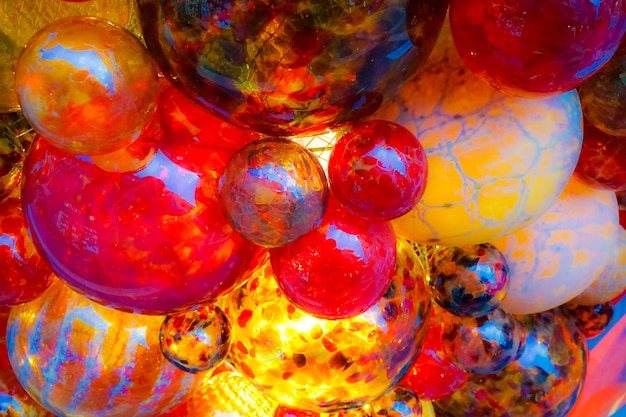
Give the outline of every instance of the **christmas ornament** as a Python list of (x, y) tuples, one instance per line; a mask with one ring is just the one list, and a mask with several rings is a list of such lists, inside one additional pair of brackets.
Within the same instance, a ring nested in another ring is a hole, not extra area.
[(415, 242), (453, 246), (460, 246), (485, 243), (513, 232), (535, 220), (551, 206), (564, 188), (575, 167), (580, 151), (582, 136), (580, 102), (575, 91), (544, 99), (532, 100), (504, 96), (483, 83), (468, 70), (456, 52), (448, 31), (444, 28), (431, 57), (417, 76), (409, 80), (390, 104), (372, 117), (391, 120), (406, 127), (419, 138), (427, 153), (429, 171), (428, 186), (421, 200), (411, 212), (393, 221), (397, 233)]
[(328, 319), (348, 318), (364, 312), (379, 300), (390, 284), (396, 265), (396, 236), (390, 223), (382, 221), (370, 221), (356, 216), (331, 199), (319, 226), (291, 244), (271, 249), (270, 254), (272, 269), (279, 286), (290, 301), (309, 314)]
[(405, 241), (399, 240), (396, 271), (391, 284), (381, 299), (364, 313), (348, 319), (328, 320), (313, 317), (296, 308), (281, 292), (272, 277), (271, 266), (269, 262), (260, 267), (242, 288), (224, 297), (224, 310), (231, 323), (233, 341), (230, 356), (237, 369), (265, 393), (280, 403), (293, 408), (326, 413), (359, 406), (377, 398), (396, 384), (420, 351), (427, 330), (430, 311), (430, 300), (423, 281), (425, 272), (413, 247)]
[(390, 220), (405, 214), (419, 202), (425, 190), (428, 171), (426, 156), (421, 145), (415, 136), (405, 128), (392, 122), (379, 120), (372, 120), (353, 125), (334, 147), (330, 156), (328, 171), (331, 189), (338, 200), (346, 207), (362, 217), (380, 220)]
[(275, 247), (288, 244), (310, 231), (320, 223), (328, 198), (328, 187), (325, 173), (314, 154), (302, 146), (289, 140), (271, 138), (254, 142), (244, 147), (229, 160), (219, 181), (219, 200), (225, 215), (234, 229), (251, 242), (264, 247)]
[(506, 310), (515, 314), (538, 313), (564, 304), (583, 292), (594, 280), (611, 260), (617, 243), (619, 227), (615, 194), (611, 192), (592, 189), (572, 179), (555, 204), (542, 216), (532, 224), (510, 235), (492, 242), (504, 255), (509, 266), (510, 276), (510, 285), (501, 305)]
[(482, 317), (496, 309), (506, 294), (509, 284), (507, 263), (502, 253), (491, 243), (471, 246), (459, 247), (444, 247), (435, 249), (432, 258), (428, 282), (432, 291), (433, 300), (448, 311), (456, 315), (466, 317)]
[(7, 343), (11, 364), (21, 384), (34, 399), (56, 415), (106, 416), (154, 416), (156, 412), (166, 412), (182, 403), (191, 396), (199, 378), (176, 368), (162, 356), (158, 338), (159, 330), (163, 317), (135, 315), (107, 308), (91, 302), (57, 280), (40, 299), (12, 308), (7, 331)]
[(153, 115), (156, 109), (157, 81), (156, 67), (146, 49), (134, 35), (104, 19), (91, 17), (69, 17), (54, 22), (32, 36), (20, 54), (15, 68), (16, 88), (20, 104), (25, 116), (42, 137), (65, 150), (81, 154), (107, 153), (121, 148), (136, 140)]
[(619, 0), (599, 0), (591, 2), (582, 0), (563, 2), (559, 0), (543, 1), (540, 6), (531, 0), (522, 0), (512, 4), (503, 0), (452, 0), (450, 7), (450, 23), (455, 44), (463, 60), (475, 74), (495, 88), (511, 95), (530, 96), (543, 96), (571, 90), (590, 77), (612, 57), (626, 29), (626, 2)]
[(399, 0), (367, 1), (356, 4), (334, 1), (307, 1), (301, 0), (212, 2), (204, 6), (194, 2), (140, 0), (139, 6), (146, 43), (164, 74), (175, 82), (188, 95), (218, 115), (238, 125), (269, 134), (281, 136), (322, 130), (326, 127), (363, 118), (371, 114), (387, 99), (393, 96), (401, 84), (417, 71), (432, 49), (446, 14), (448, 4), (447, 0)]

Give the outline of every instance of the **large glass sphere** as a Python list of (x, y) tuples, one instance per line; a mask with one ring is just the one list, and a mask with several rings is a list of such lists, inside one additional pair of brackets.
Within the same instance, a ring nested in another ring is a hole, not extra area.
[(379, 302), (360, 315), (348, 319), (330, 320), (313, 317), (294, 306), (280, 291), (273, 277), (270, 262), (259, 268), (242, 288), (226, 296), (223, 308), (231, 323), (233, 341), (230, 356), (236, 367), (268, 395), (282, 404), (295, 408), (325, 413), (361, 405), (377, 398), (397, 383), (419, 353), (427, 331), (430, 311), (430, 298), (424, 283), (425, 272), (413, 247), (405, 241), (398, 240), (397, 267), (392, 282)]
[(200, 377), (180, 370), (163, 357), (159, 344), (159, 330), (164, 317), (134, 315), (105, 307), (92, 302), (69, 288), (62, 281), (57, 281), (40, 298), (12, 309), (7, 330), (7, 343), (11, 364), (20, 382), (29, 394), (47, 409), (60, 416), (106, 417), (153, 417), (155, 409), (165, 413), (187, 400), (201, 381)]
[(369, 0), (354, 2), (345, 1), (295, 0), (202, 1), (198, 0), (140, 0), (139, 4), (144, 35), (147, 43), (163, 73), (174, 81), (197, 101), (216, 113), (237, 123), (272, 135), (287, 135), (322, 129), (330, 125), (358, 119), (370, 115), (406, 81), (412, 76), (431, 51), (447, 11), (448, 0)]

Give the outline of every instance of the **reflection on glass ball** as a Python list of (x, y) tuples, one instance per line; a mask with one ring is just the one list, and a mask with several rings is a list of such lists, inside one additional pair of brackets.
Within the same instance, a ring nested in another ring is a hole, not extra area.
[(519, 356), (520, 350), (523, 346), (523, 337), (521, 328), (516, 319), (510, 314), (501, 309), (497, 309), (483, 317), (460, 317), (449, 314), (442, 320), (444, 351), (452, 362), (461, 369), (467, 372), (475, 374), (491, 374), (499, 371)]
[(573, 314), (578, 325), (586, 338), (592, 338), (597, 336), (608, 327), (614, 315), (613, 305), (609, 302), (593, 306), (589, 306), (570, 304), (566, 304), (564, 307)]
[(438, 415), (453, 417), (464, 417), (473, 416), (496, 417), (506, 416), (517, 417), (564, 417), (572, 407), (582, 387), (585, 375), (587, 362), (587, 347), (584, 337), (573, 319), (558, 309), (519, 317), (526, 336), (525, 346), (520, 357), (500, 371), (489, 375), (472, 375), (467, 384), (450, 397), (435, 402), (435, 407)]
[(219, 181), (219, 199), (225, 214), (233, 228), (248, 240), (260, 246), (269, 247), (281, 246), (292, 242), (318, 225), (326, 207), (328, 196), (328, 186), (326, 176), (316, 156), (303, 146), (286, 139), (270, 138), (254, 142), (244, 147), (229, 160)]
[(448, 0), (394, 0), (349, 2), (337, 1), (273, 0), (236, 0), (227, 2), (191, 3), (178, 0), (140, 0), (139, 5), (144, 36), (163, 73), (177, 84), (191, 97), (220, 116), (263, 133), (280, 136), (323, 130), (328, 126), (363, 118), (371, 114), (417, 71), (432, 49), (445, 17)]
[(20, 382), (34, 399), (56, 415), (67, 416), (100, 417), (154, 416), (154, 409), (166, 412), (187, 400), (200, 381), (198, 377), (180, 370), (163, 358), (158, 341), (159, 329), (164, 317), (136, 315), (115, 310), (94, 303), (70, 289), (61, 281), (56, 281), (42, 296), (31, 302), (14, 307), (11, 312), (7, 332), (7, 343), (11, 364)]
[(230, 325), (222, 310), (214, 306), (204, 306), (197, 309), (168, 316), (163, 322), (159, 335), (161, 349), (165, 357), (176, 366), (185, 371), (194, 373), (212, 369), (219, 365), (226, 355), (230, 346)]
[(44, 28), (31, 37), (19, 56), (15, 69), (16, 87), (20, 104), (25, 116), (39, 134), (56, 146), (71, 152), (90, 154), (106, 153), (123, 147), (136, 140), (155, 112), (158, 83), (156, 66), (142, 43), (131, 33), (102, 18), (78, 16), (61, 19)]
[(389, 392), (371, 403), (369, 407), (372, 411), (370, 415), (373, 417), (386, 417), (390, 416), (397, 417), (422, 417), (422, 409), (421, 404), (416, 394), (411, 390), (402, 386), (396, 386)]
[(296, 308), (281, 292), (274, 280), (269, 262), (260, 267), (242, 288), (224, 297), (223, 308), (232, 325), (233, 344), (229, 355), (236, 367), (268, 395), (286, 406), (318, 412), (329, 412), (359, 406), (378, 397), (398, 382), (409, 365), (419, 353), (427, 330), (430, 311), (430, 299), (424, 284), (424, 271), (412, 246), (405, 241), (398, 241), (397, 267), (392, 282), (383, 297), (367, 311), (353, 318), (338, 320), (327, 320), (313, 317)]

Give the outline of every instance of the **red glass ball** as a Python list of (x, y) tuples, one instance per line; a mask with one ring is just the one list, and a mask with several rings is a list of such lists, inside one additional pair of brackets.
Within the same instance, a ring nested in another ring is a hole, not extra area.
[(455, 44), (463, 60), (472, 72), (495, 88), (507, 94), (525, 96), (537, 96), (569, 91), (590, 77), (612, 57), (626, 29), (626, 2), (622, 0), (598, 0), (594, 1), (580, 0), (546, 0), (539, 2), (532, 0), (451, 0), (449, 13), (451, 29)]
[(580, 156), (574, 173), (586, 184), (594, 188), (612, 190), (617, 191), (626, 190), (626, 137), (612, 136), (597, 128), (585, 118), (584, 125), (584, 131), (583, 142)]
[(319, 413), (311, 411), (294, 409), (283, 405), (278, 405), (273, 416), (274, 417), (320, 417)]
[(33, 300), (41, 295), (52, 282), (53, 276), (51, 267), (38, 253), (28, 233), (21, 205), (20, 198), (8, 198), (0, 203), (0, 307), (16, 305)]
[(428, 171), (426, 155), (421, 143), (409, 130), (394, 122), (379, 120), (373, 120), (354, 125), (349, 131), (339, 139), (330, 156), (328, 170), (331, 189), (337, 198), (342, 204), (362, 217), (383, 220), (390, 220), (407, 213), (419, 202), (425, 190)]
[(365, 311), (379, 300), (388, 288), (396, 265), (396, 238), (392, 226), (387, 222), (368, 221), (356, 216), (338, 204), (331, 198), (321, 223), (318, 227), (290, 244), (270, 250), (270, 259), (274, 274), (280, 287), (290, 301), (309, 314), (328, 319), (336, 319), (352, 317)]
[[(57, 275), (78, 291), (100, 303), (123, 310), (146, 314), (166, 314), (209, 301), (229, 291), (243, 279), (247, 270), (256, 266), (260, 255), (259, 248), (246, 241), (231, 228), (222, 214), (217, 197), (217, 171), (224, 168), (219, 166), (194, 171), (177, 164), (166, 139), (148, 138), (154, 148), (135, 171), (104, 171), (90, 157), (70, 154), (38, 140), (27, 158), (24, 170), (23, 199), (28, 225), (40, 252), (48, 259)], [(211, 149), (200, 148), (190, 151), (204, 154), (210, 160)]]

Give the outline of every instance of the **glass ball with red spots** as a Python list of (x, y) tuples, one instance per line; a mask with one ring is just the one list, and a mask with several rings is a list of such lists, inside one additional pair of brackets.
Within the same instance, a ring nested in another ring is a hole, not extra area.
[(288, 298), (297, 306), (311, 315), (329, 319), (335, 319), (352, 317), (365, 311), (380, 299), (390, 284), (396, 264), (396, 238), (391, 223), (382, 221), (371, 221), (355, 216), (332, 198), (319, 226), (291, 244), (276, 248), (270, 249), (270, 259), (274, 274), (280, 287)]
[(441, 247), (433, 253), (430, 274), (428, 281), (432, 291), (433, 299), (442, 307), (455, 315), (467, 317), (480, 317), (488, 314), (497, 308), (504, 297), (509, 286), (509, 269), (503, 254), (494, 246), (490, 244), (481, 244), (458, 247)]
[(565, 307), (574, 317), (576, 322), (586, 338), (592, 338), (601, 334), (609, 325), (614, 315), (613, 305), (610, 301), (605, 303), (591, 306), (587, 306), (570, 304), (566, 304)]
[(380, 120), (371, 120), (354, 125), (346, 134), (341, 137), (330, 155), (328, 171), (331, 190), (340, 202), (349, 209), (362, 217), (381, 220), (391, 220), (409, 212), (420, 200), (425, 190), (428, 172), (426, 154), (419, 140), (406, 128), (393, 122)]

